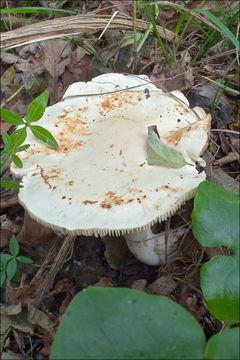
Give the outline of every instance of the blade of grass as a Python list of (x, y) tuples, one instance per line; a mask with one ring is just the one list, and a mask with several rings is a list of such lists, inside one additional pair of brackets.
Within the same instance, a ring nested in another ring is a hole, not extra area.
[(136, 56), (137, 52), (137, 36), (136, 23), (137, 13), (136, 15), (137, 4), (136, 0), (133, 0), (133, 26), (134, 42), (134, 52)]
[[(152, 23), (149, 23), (149, 24), (144, 34), (141, 38), (138, 44), (137, 48), (137, 52), (139, 52), (141, 49), (143, 45), (151, 31), (153, 27)], [(159, 12), (159, 9), (156, 5), (155, 7), (155, 20), (158, 16)]]
[(15, 8), (1, 9), (1, 13), (4, 14), (21, 14), (21, 13), (25, 14), (34, 13), (38, 13), (49, 14), (54, 15), (58, 17), (60, 17), (62, 16), (57, 13), (68, 13), (74, 15), (75, 15), (78, 13), (75, 11), (60, 9), (53, 8), (39, 7), (19, 7)]
[(229, 87), (224, 85), (205, 76), (202, 75), (200, 76), (207, 80), (217, 85), (221, 88), (225, 90), (227, 90), (233, 93), (233, 94), (240, 95), (240, 91), (230, 88)]
[(194, 13), (195, 12), (202, 14), (202, 15), (207, 17), (208, 19), (212, 21), (212, 23), (222, 30), (225, 35), (233, 44), (237, 49), (239, 52), (240, 48), (239, 42), (238, 40), (230, 30), (218, 19), (212, 14), (208, 11), (203, 9), (194, 9)]
[(160, 36), (156, 26), (156, 20), (154, 16), (152, 14), (149, 8), (147, 8), (147, 12), (151, 23), (153, 26), (154, 34), (156, 37), (164, 54), (166, 60), (170, 65), (171, 61), (168, 55), (167, 50)]
[[(219, 87), (216, 92), (211, 107), (214, 113), (215, 111), (215, 109), (224, 91), (229, 83), (236, 77), (239, 72), (236, 72), (229, 80), (224, 86), (224, 88)], [(229, 72), (233, 67), (236, 61), (237, 61), (237, 57), (236, 56), (227, 68), (225, 72), (221, 81), (221, 83), (222, 85), (226, 77)]]
[(202, 43), (199, 50), (194, 57), (191, 62), (191, 64), (194, 64), (194, 62), (201, 59), (211, 47), (214, 42), (215, 45), (220, 37), (220, 33), (215, 30), (213, 30), (208, 36), (204, 42), (203, 45)]

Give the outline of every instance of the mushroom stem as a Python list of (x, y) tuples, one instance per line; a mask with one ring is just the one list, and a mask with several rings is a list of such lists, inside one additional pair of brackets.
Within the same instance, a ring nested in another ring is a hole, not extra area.
[(74, 245), (74, 242), (76, 238), (76, 236), (71, 234), (68, 234), (65, 238), (57, 255), (41, 287), (36, 296), (36, 298), (34, 302), (34, 306), (38, 307), (52, 285), (55, 278), (58, 272), (61, 268), (71, 252), (72, 249)]
[(165, 232), (158, 234), (153, 233), (150, 227), (148, 227), (140, 231), (135, 231), (130, 234), (124, 235), (128, 246), (133, 255), (140, 261), (148, 265), (156, 266), (165, 263), (166, 255), (167, 253), (167, 261), (171, 261), (175, 256), (176, 254), (177, 242), (181, 235), (182, 236), (185, 230), (184, 228), (180, 228), (176, 230), (169, 230), (168, 237), (167, 248), (166, 250), (165, 237)]

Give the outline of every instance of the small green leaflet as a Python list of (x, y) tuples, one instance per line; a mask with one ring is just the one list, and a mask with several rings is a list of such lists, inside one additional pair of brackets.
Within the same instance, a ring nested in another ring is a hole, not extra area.
[(50, 146), (56, 149), (58, 148), (58, 144), (56, 140), (54, 138), (50, 133), (49, 131), (44, 128), (40, 126), (32, 126), (31, 124), (30, 128), (34, 136), (42, 141), (46, 143)]
[(13, 256), (17, 256), (19, 253), (19, 244), (15, 236), (12, 236), (9, 243), (9, 247), (10, 251)]
[(27, 110), (27, 114), (25, 118), (26, 122), (29, 123), (38, 121), (43, 115), (45, 111), (47, 104), (49, 95), (47, 91), (45, 91), (35, 99), (29, 104)]
[(13, 125), (19, 125), (24, 124), (24, 122), (22, 118), (16, 114), (12, 112), (2, 108), (0, 110), (0, 117), (5, 121)]
[(1, 179), (0, 185), (3, 187), (11, 189), (16, 189), (24, 187), (22, 185), (13, 183), (8, 181), (2, 180)]
[(18, 168), (22, 168), (23, 166), (23, 164), (21, 160), (17, 155), (13, 154), (12, 155), (12, 160), (14, 163)]
[(189, 165), (194, 166), (191, 164), (186, 162), (182, 155), (176, 150), (174, 148), (167, 145), (161, 141), (157, 131), (156, 126), (149, 126), (148, 129), (148, 137), (147, 158), (148, 164), (151, 165), (164, 166), (172, 168), (176, 168), (176, 169), (184, 167), (185, 165)]

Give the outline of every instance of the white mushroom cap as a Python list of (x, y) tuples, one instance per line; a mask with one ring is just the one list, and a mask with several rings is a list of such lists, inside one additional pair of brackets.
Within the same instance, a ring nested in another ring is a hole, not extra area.
[[(167, 140), (182, 129), (188, 127), (187, 136), (191, 136), (191, 130), (196, 137), (197, 124), (201, 124), (199, 135), (203, 140), (195, 142), (195, 146), (184, 144), (189, 142), (178, 140), (177, 144), (172, 140), (172, 146), (179, 145), (179, 149), (188, 162), (194, 163), (199, 157), (207, 143), (207, 135), (211, 119), (210, 115), (206, 115), (202, 109), (194, 108), (202, 120), (198, 120), (195, 114), (188, 108), (152, 85), (146, 76), (127, 76), (120, 74), (104, 74), (87, 83), (79, 82), (69, 87), (62, 101), (48, 108), (38, 124), (48, 129), (58, 141), (59, 149), (53, 149), (40, 142), (29, 133), (26, 142), (32, 146), (24, 152), (18, 154), (24, 165), (21, 170), (12, 164), (11, 169), (15, 176), (21, 177), (23, 187), (19, 192), (19, 200), (33, 218), (52, 229), (66, 233), (90, 235), (122, 234), (143, 229), (158, 221), (163, 220), (177, 211), (184, 202), (194, 196), (197, 187), (205, 178), (205, 172), (198, 173), (194, 166), (187, 165), (180, 169), (176, 169), (160, 166), (151, 166), (147, 164), (147, 142), (148, 126), (156, 125), (161, 139)], [(104, 93), (138, 85), (142, 86), (127, 91), (101, 95), (87, 96), (83, 94)], [(187, 104), (187, 100), (180, 91), (172, 92)]]

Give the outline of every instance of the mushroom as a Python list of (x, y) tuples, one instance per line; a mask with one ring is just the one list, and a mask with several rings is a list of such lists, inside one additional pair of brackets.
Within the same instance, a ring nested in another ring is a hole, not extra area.
[[(64, 234), (68, 234), (68, 238), (72, 239), (77, 235), (92, 235), (101, 237), (107, 235), (126, 235), (128, 247), (140, 260), (151, 265), (158, 265), (163, 261), (164, 247), (164, 236), (144, 241), (152, 237), (150, 226), (159, 221), (165, 220), (174, 213), (189, 199), (193, 197), (199, 184), (205, 179), (204, 171), (198, 172), (195, 162), (203, 163), (201, 156), (207, 145), (211, 117), (198, 107), (191, 110), (188, 101), (180, 91), (175, 91), (170, 94), (165, 93), (153, 85), (145, 75), (140, 76), (117, 74), (106, 74), (97, 77), (86, 83), (80, 82), (71, 85), (66, 92), (62, 101), (48, 108), (39, 123), (50, 131), (59, 143), (59, 149), (54, 149), (47, 147), (29, 133), (26, 142), (31, 145), (29, 149), (18, 154), (24, 165), (21, 169), (12, 164), (10, 169), (14, 175), (21, 178), (23, 187), (19, 191), (19, 201), (32, 217), (40, 223)], [(189, 164), (181, 168), (177, 169), (166, 166), (150, 166), (147, 161), (147, 127), (155, 124), (162, 141), (178, 150)], [(181, 234), (182, 230), (170, 234), (173, 244)], [(171, 252), (175, 245), (171, 244)]]

